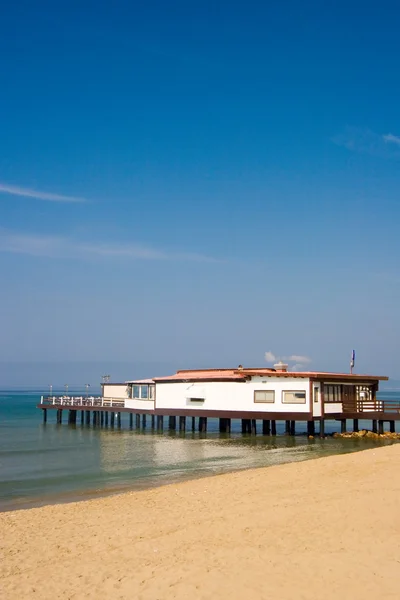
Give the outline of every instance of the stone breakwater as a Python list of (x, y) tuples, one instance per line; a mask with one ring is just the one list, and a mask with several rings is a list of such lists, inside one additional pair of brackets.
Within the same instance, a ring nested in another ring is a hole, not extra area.
[(342, 433), (334, 433), (333, 436), (335, 438), (360, 438), (377, 439), (400, 440), (400, 433), (386, 432), (381, 434), (368, 430), (361, 430), (359, 431), (348, 432)]

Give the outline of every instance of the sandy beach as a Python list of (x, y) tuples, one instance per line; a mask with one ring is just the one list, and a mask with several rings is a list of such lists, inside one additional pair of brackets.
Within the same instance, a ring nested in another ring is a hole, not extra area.
[(399, 598), (400, 564), (400, 444), (362, 452), (230, 474), (106, 498), (0, 514), (0, 596), (7, 600), (27, 598), (53, 599), (104, 598), (141, 600), (203, 598), (311, 599), (316, 597), (342, 599)]

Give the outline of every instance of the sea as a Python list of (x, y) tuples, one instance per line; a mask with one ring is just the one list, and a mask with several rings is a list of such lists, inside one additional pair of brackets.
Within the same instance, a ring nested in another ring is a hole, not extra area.
[[(49, 410), (47, 424), (43, 423), (42, 411), (36, 408), (42, 392), (37, 390), (0, 390), (0, 511), (5, 511), (80, 500), (146, 488), (223, 473), (311, 459), (324, 456), (358, 451), (392, 442), (377, 440), (333, 438), (330, 434), (339, 430), (339, 423), (326, 421), (326, 439), (308, 439), (304, 426), (299, 423), (295, 438), (284, 435), (283, 423), (277, 423), (277, 436), (264, 436), (259, 433), (255, 436), (241, 434), (239, 420), (232, 422), (231, 434), (219, 434), (217, 419), (209, 419), (207, 434), (187, 432), (183, 434), (165, 428), (163, 433), (152, 430), (148, 425), (145, 430), (129, 429), (129, 415), (122, 414), (121, 428), (99, 427), (66, 424), (66, 413), (62, 425), (56, 425), (56, 411)], [(380, 392), (379, 399), (400, 400), (400, 391)], [(359, 422), (360, 427), (371, 428), (371, 421)]]

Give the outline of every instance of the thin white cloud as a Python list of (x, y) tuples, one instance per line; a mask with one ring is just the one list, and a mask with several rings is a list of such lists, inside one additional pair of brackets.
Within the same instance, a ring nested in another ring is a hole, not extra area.
[(126, 244), (83, 242), (77, 239), (60, 236), (29, 234), (22, 232), (14, 232), (4, 229), (0, 229), (0, 251), (9, 253), (24, 254), (37, 257), (45, 257), (59, 259), (89, 259), (99, 257), (114, 259), (121, 258), (132, 260), (151, 260), (205, 262), (215, 263), (223, 261), (205, 255), (185, 252), (172, 253), (139, 244)]
[(292, 355), (288, 357), (286, 357), (286, 360), (293, 361), (296, 363), (303, 364), (308, 364), (312, 362), (312, 360), (310, 357), (301, 355)]
[(312, 362), (312, 360), (310, 357), (303, 355), (277, 356), (271, 351), (267, 351), (264, 355), (265, 360), (269, 363), (273, 363), (279, 360), (284, 361), (288, 363), (295, 363), (291, 366), (291, 370), (294, 370), (304, 368), (304, 366)]
[(379, 134), (368, 129), (356, 128), (346, 128), (343, 132), (333, 137), (332, 141), (336, 144), (344, 147), (351, 151), (389, 159), (400, 159), (400, 138), (392, 134)]
[(33, 198), (45, 201), (55, 202), (78, 203), (88, 201), (84, 198), (72, 196), (67, 196), (35, 190), (18, 186), (11, 185), (3, 183), (0, 183), (0, 193), (30, 198)]
[(394, 135), (389, 133), (390, 134), (383, 135), (383, 138), (386, 143), (393, 143), (399, 146), (400, 146), (400, 137)]

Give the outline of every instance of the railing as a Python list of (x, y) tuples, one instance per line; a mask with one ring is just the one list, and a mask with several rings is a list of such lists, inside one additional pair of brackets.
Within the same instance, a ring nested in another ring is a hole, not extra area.
[(125, 400), (116, 398), (105, 398), (100, 396), (96, 397), (92, 396), (87, 397), (83, 396), (53, 396), (45, 397), (41, 396), (41, 404), (46, 405), (82, 407), (112, 407), (121, 408), (125, 407)]
[(366, 412), (372, 412), (395, 413), (400, 413), (400, 401), (394, 400), (368, 400), (362, 401), (358, 400), (353, 402), (343, 402), (343, 413)]

